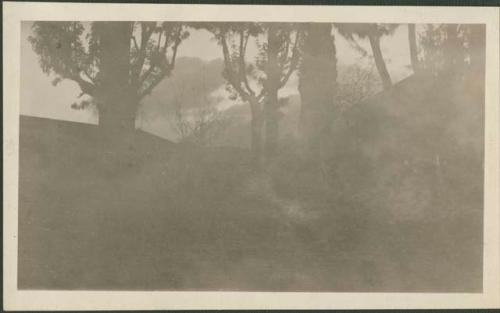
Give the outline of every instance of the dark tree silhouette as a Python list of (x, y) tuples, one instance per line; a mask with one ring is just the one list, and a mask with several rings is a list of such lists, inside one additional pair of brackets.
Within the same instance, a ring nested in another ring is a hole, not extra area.
[(408, 29), (408, 33), (409, 47), (411, 63), (412, 68), (414, 73), (416, 74), (420, 72), (420, 66), (418, 56), (417, 42), (415, 24), (409, 24), (407, 25)]
[(262, 86), (251, 86), (251, 80), (255, 75), (255, 66), (246, 63), (246, 54), (248, 42), (251, 36), (255, 36), (263, 31), (254, 23), (196, 23), (191, 26), (198, 28), (202, 28), (211, 32), (221, 47), (224, 60), (224, 69), (222, 74), (228, 84), (228, 90), (232, 92), (232, 99), (236, 100), (238, 97), (244, 102), (250, 104), (251, 114), (251, 148), (253, 157), (256, 162), (259, 162), (262, 154), (262, 135), (264, 122), (263, 109), (262, 103), (266, 92)]
[(267, 156), (273, 156), (278, 145), (279, 133), (279, 108), (287, 103), (287, 98), (279, 98), (278, 93), (281, 88), (287, 83), (290, 77), (297, 68), (300, 59), (299, 44), (303, 32), (297, 25), (278, 23), (263, 23), (262, 27), (267, 35), (267, 42), (260, 47), (260, 60), (258, 64), (265, 74), (265, 79), (263, 83), (266, 95), (264, 105), (266, 139), (265, 148)]
[(355, 35), (356, 36), (361, 39), (368, 38), (373, 53), (374, 61), (381, 79), (384, 89), (389, 89), (393, 85), (383, 57), (380, 45), (380, 40), (383, 35), (391, 35), (399, 25), (395, 24), (369, 24), (347, 23), (337, 23), (336, 26), (340, 34), (350, 41), (356, 41)]
[(86, 95), (91, 96), (91, 101), (81, 101), (72, 105), (75, 108), (84, 108), (90, 105), (95, 105), (99, 114), (99, 125), (118, 135), (121, 131), (134, 129), (136, 114), (141, 100), (152, 91), (155, 86), (173, 70), (178, 47), (188, 34), (182, 24), (167, 22), (93, 22), (86, 26), (79, 22), (34, 22), (33, 27), (33, 35), (28, 38), (39, 57), (39, 62), (44, 73), (55, 76), (53, 83), (56, 84), (65, 79), (74, 81), (80, 86), (81, 96)]
[[(255, 161), (260, 163), (264, 149), (263, 130), (266, 129), (266, 140), (265, 149), (268, 155), (272, 155), (277, 145), (279, 130), (278, 124), (279, 114), (279, 108), (286, 100), (278, 98), (278, 92), (286, 83), (299, 63), (298, 43), (300, 39), (300, 31), (294, 29), (293, 24), (273, 23), (194, 23), (193, 27), (206, 29), (212, 33), (220, 45), (224, 59), (224, 68), (223, 75), (228, 83), (229, 90), (233, 92), (233, 99), (239, 98), (250, 105), (252, 118), (251, 123), (251, 148)], [(262, 44), (258, 43), (259, 53), (255, 63), (247, 62), (246, 54), (248, 42), (252, 37), (257, 40), (261, 37), (265, 38)]]
[(423, 58), (421, 63), (422, 69), (431, 74), (439, 77), (443, 80), (452, 80), (461, 81), (465, 79), (467, 83), (466, 87), (477, 97), (478, 103), (482, 103), (484, 99), (485, 75), (485, 59), (486, 61), (485, 49), (486, 43), (485, 26), (473, 24), (446, 24), (432, 25), (427, 24), (419, 42), (423, 51)]
[(319, 156), (321, 144), (321, 137), (328, 131), (331, 120), (336, 88), (337, 72), (337, 65), (336, 52), (331, 24), (310, 23), (305, 25), (305, 37), (301, 46), (302, 58), (301, 65), (299, 71), (299, 89), (301, 100), (300, 125), (299, 125), (303, 148), (305, 152), (309, 153), (315, 157)]
[(438, 25), (427, 25), (420, 39), (424, 57), (422, 65), (425, 69), (432, 72), (437, 75), (454, 75), (463, 76), (463, 73), (469, 69), (484, 70), (484, 62), (485, 58), (484, 51), (485, 39), (484, 28), (480, 25), (446, 24)]

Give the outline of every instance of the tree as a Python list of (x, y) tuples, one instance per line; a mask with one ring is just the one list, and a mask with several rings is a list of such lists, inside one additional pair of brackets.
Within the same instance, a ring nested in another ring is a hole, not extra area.
[[(273, 154), (278, 140), (278, 129), (279, 107), (286, 101), (278, 98), (278, 92), (286, 83), (298, 65), (299, 60), (298, 45), (300, 34), (299, 30), (294, 30), (292, 24), (272, 23), (197, 23), (192, 26), (196, 28), (203, 28), (209, 30), (221, 46), (224, 60), (224, 67), (223, 76), (228, 83), (228, 88), (232, 93), (232, 99), (239, 98), (250, 105), (251, 113), (251, 149), (255, 162), (260, 163), (263, 153), (263, 130), (266, 129), (266, 150), (269, 156)], [(251, 37), (258, 40), (259, 36), (264, 38), (265, 44), (258, 44), (259, 54), (255, 63), (247, 63), (246, 57), (248, 43)]]
[(368, 38), (372, 51), (376, 67), (380, 76), (384, 89), (390, 89), (392, 86), (392, 82), (383, 57), (380, 45), (380, 40), (383, 35), (391, 35), (399, 25), (395, 24), (379, 24), (337, 23), (335, 25), (342, 36), (351, 41), (356, 41), (355, 35), (356, 36), (361, 39)]
[(484, 69), (484, 58), (485, 40), (484, 28), (479, 25), (445, 24), (430, 24), (426, 26), (420, 40), (424, 56), (422, 65), (425, 69), (437, 75), (446, 76), (461, 76), (470, 69)]
[(297, 69), (300, 57), (299, 49), (298, 49), (303, 31), (297, 25), (280, 23), (264, 23), (262, 26), (267, 34), (266, 43), (260, 47), (260, 61), (258, 64), (265, 74), (265, 78), (262, 83), (266, 94), (264, 104), (265, 122), (266, 138), (265, 149), (268, 157), (274, 156), (278, 144), (279, 134), (279, 109), (288, 102), (286, 98), (279, 98), (278, 93), (281, 88), (285, 86), (293, 72)]
[(91, 96), (92, 101), (82, 101), (72, 105), (76, 108), (83, 108), (94, 104), (99, 114), (99, 125), (115, 135), (135, 128), (135, 117), (141, 100), (152, 91), (155, 86), (174, 69), (177, 50), (182, 40), (189, 35), (182, 24), (169, 22), (94, 22), (87, 24), (80, 22), (34, 22), (33, 27), (33, 35), (28, 38), (38, 56), (40, 65), (44, 73), (54, 77), (54, 85), (65, 79), (75, 81), (81, 89), (80, 97), (86, 95)]
[(246, 63), (246, 53), (248, 42), (251, 36), (257, 36), (261, 31), (257, 24), (253, 23), (200, 23), (195, 26), (205, 28), (210, 31), (221, 46), (224, 62), (224, 69), (222, 74), (228, 83), (228, 89), (232, 94), (232, 99), (241, 98), (242, 101), (249, 103), (251, 111), (251, 149), (253, 158), (255, 162), (260, 163), (262, 152), (262, 135), (264, 123), (263, 109), (262, 102), (265, 95), (265, 91), (263, 87), (253, 86), (250, 83), (251, 79), (255, 77), (255, 66)]
[(478, 104), (484, 102), (485, 74), (485, 68), (486, 34), (484, 25), (466, 24), (430, 24), (425, 26), (424, 31), (420, 38), (420, 42), (423, 52), (422, 68), (433, 75), (438, 76), (443, 80), (467, 81), (466, 87), (477, 97)]
[(302, 145), (306, 154), (310, 154), (315, 158), (319, 157), (321, 145), (322, 136), (329, 131), (329, 127), (333, 113), (334, 100), (337, 87), (337, 63), (336, 52), (331, 24), (315, 23), (309, 23), (304, 25), (305, 33), (303, 42), (301, 46), (302, 59), (299, 71), (299, 89), (301, 101), (301, 106), (300, 119), (299, 123)]
[(408, 35), (409, 45), (411, 64), (414, 73), (416, 74), (420, 72), (420, 66), (418, 56), (417, 44), (416, 35), (415, 24), (408, 24)]

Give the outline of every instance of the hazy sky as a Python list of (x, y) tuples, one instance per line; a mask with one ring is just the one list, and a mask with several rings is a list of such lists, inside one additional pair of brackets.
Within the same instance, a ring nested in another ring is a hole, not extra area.
[[(57, 86), (52, 86), (51, 79), (41, 71), (36, 55), (27, 39), (31, 32), (31, 22), (23, 22), (21, 29), (21, 114), (59, 119), (87, 122), (96, 122), (97, 118), (95, 114), (89, 111), (71, 109), (70, 105), (75, 101), (79, 91), (78, 85), (70, 81), (63, 81)], [(383, 38), (381, 42), (382, 51), (394, 83), (410, 74), (410, 60), (406, 25), (401, 25), (392, 36)], [(196, 57), (208, 61), (221, 57), (220, 47), (212, 39), (211, 35), (206, 31), (191, 31), (191, 36), (180, 45), (177, 57)], [(362, 62), (366, 63), (371, 61), (366, 59), (362, 59), (360, 53), (355, 49), (341, 36), (337, 34), (335, 40), (338, 62), (340, 64), (352, 64)], [(359, 43), (370, 53), (369, 43), (365, 40)], [(296, 93), (296, 86), (288, 86), (286, 93)], [(250, 46), (248, 60), (252, 59), (252, 50)]]

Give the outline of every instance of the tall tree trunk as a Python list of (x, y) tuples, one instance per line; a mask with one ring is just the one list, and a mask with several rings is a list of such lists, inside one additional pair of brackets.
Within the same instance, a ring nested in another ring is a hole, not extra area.
[(301, 101), (301, 107), (299, 127), (303, 155), (307, 157), (319, 158), (321, 153), (321, 146), (322, 138), (329, 130), (333, 115), (334, 98), (336, 89), (337, 69), (337, 65), (336, 52), (334, 42), (334, 38), (331, 33), (332, 28), (331, 24), (311, 23), (306, 26), (306, 30), (302, 52), (302, 60), (299, 72), (299, 89)]
[(419, 65), (417, 46), (416, 35), (415, 24), (408, 24), (408, 35), (409, 45), (411, 64), (414, 73), (416, 74), (420, 73), (420, 63)]
[(280, 43), (277, 26), (273, 24), (269, 27), (268, 34), (267, 61), (268, 61), (266, 71), (267, 76), (266, 85), (266, 98), (264, 103), (266, 140), (265, 147), (267, 157), (271, 157), (274, 155), (278, 145), (279, 133), (279, 117), (278, 94), (281, 76), (278, 58)]
[(279, 120), (278, 101), (277, 90), (267, 95), (265, 103), (265, 131), (266, 137), (265, 146), (266, 156), (271, 157), (275, 154), (279, 143)]
[(252, 156), (253, 160), (256, 165), (260, 165), (262, 156), (262, 136), (264, 121), (262, 111), (260, 105), (256, 99), (251, 99), (249, 100), (251, 111), (251, 148)]
[(101, 45), (100, 57), (101, 63), (100, 72), (101, 88), (101, 93), (99, 111), (99, 125), (111, 133), (118, 135), (123, 132), (129, 131), (135, 129), (135, 120), (138, 101), (136, 91), (131, 87), (130, 80), (130, 39), (132, 28), (131, 22), (97, 22), (99, 29)]
[(376, 67), (380, 76), (383, 86), (385, 90), (390, 89), (392, 85), (392, 82), (383, 57), (380, 46), (380, 37), (375, 34), (371, 33), (368, 35), (373, 54)]

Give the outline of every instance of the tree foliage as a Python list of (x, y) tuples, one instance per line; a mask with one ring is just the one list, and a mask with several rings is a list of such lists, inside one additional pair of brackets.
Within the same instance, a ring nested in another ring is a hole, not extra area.
[(136, 104), (154, 88), (162, 79), (170, 74), (174, 67), (178, 48), (180, 44), (189, 34), (181, 23), (171, 22), (94, 22), (90, 23), (74, 22), (35, 22), (32, 27), (33, 35), (28, 38), (39, 58), (39, 62), (43, 72), (53, 77), (53, 83), (57, 84), (63, 80), (71, 80), (77, 83), (81, 90), (81, 95), (89, 95), (93, 99), (92, 103), (99, 105), (115, 105), (101, 103), (107, 91), (104, 87), (103, 64), (106, 55), (120, 54), (116, 50), (122, 48), (117, 45), (108, 45), (109, 26), (121, 24), (120, 29), (129, 39), (129, 44), (126, 44), (123, 53), (129, 55), (128, 68), (123, 70), (127, 74), (126, 85), (121, 87), (134, 97)]
[(358, 50), (364, 51), (356, 42), (357, 39), (363, 39), (368, 38), (370, 43), (375, 63), (384, 87), (385, 89), (389, 89), (392, 85), (392, 82), (384, 60), (380, 46), (380, 38), (387, 35), (392, 35), (399, 25), (400, 24), (386, 24), (364, 23), (336, 23), (335, 25), (341, 35), (351, 42), (355, 44)]
[[(286, 101), (277, 98), (277, 92), (285, 85), (292, 74), (298, 67), (300, 56), (298, 47), (300, 40), (301, 31), (293, 24), (285, 23), (256, 23), (246, 22), (244, 23), (193, 23), (192, 27), (205, 29), (211, 32), (221, 48), (224, 60), (224, 69), (222, 74), (227, 82), (227, 89), (231, 94), (232, 99), (240, 98), (244, 102), (250, 103), (252, 117), (252, 149), (256, 157), (260, 158), (262, 147), (262, 131), (265, 126), (274, 130), (265, 138), (274, 143), (268, 145), (275, 145), (277, 134), (277, 109)], [(258, 52), (255, 60), (247, 60), (247, 52), (248, 44), (252, 39), (256, 42)]]
[(364, 39), (373, 36), (380, 38), (387, 35), (392, 35), (399, 25), (397, 24), (386, 24), (364, 23), (335, 23), (335, 25), (340, 34), (350, 41), (355, 41), (357, 36), (360, 39)]
[(477, 55), (477, 50), (481, 50), (481, 47), (477, 47), (477, 41), (481, 45), (482, 40), (481, 39), (484, 35), (476, 31), (477, 25), (451, 24), (430, 24), (425, 26), (424, 32), (420, 35), (420, 42), (423, 52), (423, 62), (422, 66), (427, 70), (435, 74), (440, 74), (454, 72), (462, 72), (472, 65), (476, 59), (482, 57)]

